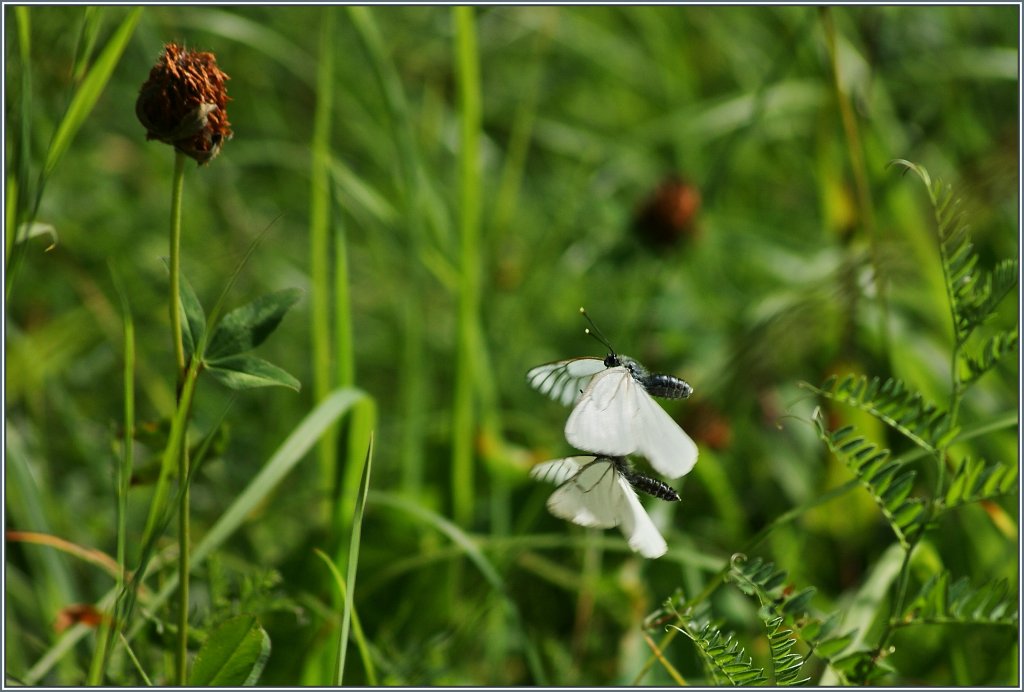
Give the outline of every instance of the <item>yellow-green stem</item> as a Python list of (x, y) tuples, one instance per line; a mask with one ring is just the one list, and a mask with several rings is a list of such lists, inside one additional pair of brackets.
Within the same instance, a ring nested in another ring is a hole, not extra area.
[(179, 388), (185, 371), (185, 359), (182, 335), (181, 314), (179, 308), (180, 270), (181, 205), (186, 155), (176, 151), (175, 166), (172, 187), (170, 230), (170, 287), (169, 306), (174, 354), (177, 368), (176, 378)]
[[(327, 397), (333, 386), (331, 367), (334, 350), (331, 342), (330, 231), (331, 218), (330, 199), (330, 146), (333, 82), (334, 8), (324, 7), (322, 14), (315, 111), (311, 147), (310, 198), (310, 249), (313, 386), (314, 401), (319, 402)], [(332, 426), (320, 440), (317, 450), (320, 480), (321, 505), (319, 511), (322, 520), (329, 521), (334, 505), (338, 468), (337, 450), (338, 426)]]
[[(180, 283), (180, 251), (182, 195), (186, 155), (176, 151), (175, 165), (172, 186), (170, 242), (170, 287), (169, 306), (176, 367), (176, 379), (179, 405), (185, 376), (185, 355), (182, 334), (181, 311), (179, 307)], [(187, 424), (182, 433), (183, 438), (178, 452), (178, 478), (183, 487), (179, 507), (179, 600), (178, 645), (176, 667), (176, 677), (179, 685), (186, 685), (187, 677), (188, 610), (189, 596), (189, 500), (190, 494), (187, 486), (188, 470)]]
[(187, 681), (189, 575), (190, 566), (189, 553), (190, 534), (189, 507), (190, 491), (187, 482), (189, 467), (187, 440), (182, 447), (179, 457), (179, 477), (184, 486), (180, 496), (179, 519), (179, 603), (177, 669), (178, 684), (184, 686)]
[(453, 517), (461, 526), (470, 526), (474, 512), (473, 442), (476, 425), (474, 403), (475, 353), (479, 297), (479, 236), (480, 232), (479, 159), (479, 137), (481, 116), (480, 87), (474, 9), (470, 7), (455, 7), (454, 12), (457, 62), (456, 69), (461, 119), (461, 149), (459, 158), (460, 184), (460, 251), (459, 312), (452, 438), (453, 460)]

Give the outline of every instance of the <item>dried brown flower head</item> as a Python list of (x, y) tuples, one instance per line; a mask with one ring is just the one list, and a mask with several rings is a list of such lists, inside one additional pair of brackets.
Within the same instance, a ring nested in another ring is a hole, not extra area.
[(685, 237), (695, 234), (695, 219), (701, 203), (700, 193), (697, 187), (679, 178), (670, 177), (665, 179), (653, 193), (637, 210), (634, 216), (634, 229), (639, 236), (650, 245), (657, 248), (669, 247), (677, 244)]
[(228, 98), (225, 82), (230, 78), (217, 67), (215, 54), (208, 52), (192, 52), (174, 43), (169, 43), (141, 88), (136, 104), (137, 117), (147, 130), (147, 140), (155, 139), (172, 145), (179, 151), (193, 158), (201, 165), (216, 157), (223, 143), (232, 137), (226, 109)]

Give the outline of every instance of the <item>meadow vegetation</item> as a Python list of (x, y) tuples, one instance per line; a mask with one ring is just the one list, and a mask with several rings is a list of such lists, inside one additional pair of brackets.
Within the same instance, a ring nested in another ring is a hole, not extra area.
[[(687, 685), (763, 684), (1018, 685), (1019, 138), (1018, 7), (408, 7), (6, 6), (5, 350), (6, 683), (10, 684)], [(568, 409), (530, 389), (524, 373), (544, 361), (605, 353), (583, 330), (582, 305), (618, 350), (694, 386), (689, 400), (662, 403), (700, 446), (697, 467), (674, 486), (682, 502), (644, 501), (670, 547), (657, 561), (633, 554), (617, 531), (586, 530), (550, 516), (544, 505), (552, 487), (527, 477), (533, 464), (574, 453), (562, 436)], [(232, 137), (209, 163), (176, 168), (173, 148), (147, 139), (134, 105), (149, 71), (169, 41), (213, 54), (227, 81)], [(172, 341), (168, 231), (175, 177), (181, 175), (182, 368)]]

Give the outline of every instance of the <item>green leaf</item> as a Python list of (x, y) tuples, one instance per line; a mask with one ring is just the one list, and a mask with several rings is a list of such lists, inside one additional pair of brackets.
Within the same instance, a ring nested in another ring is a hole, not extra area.
[(55, 227), (50, 224), (36, 222), (29, 224), (22, 224), (14, 235), (14, 243), (22, 243), (37, 237), (46, 237), (49, 241), (46, 251), (54, 249), (59, 244), (59, 238)]
[(823, 641), (816, 647), (815, 654), (819, 657), (825, 660), (830, 660), (849, 646), (852, 642), (854, 638), (854, 632), (849, 632), (847, 634)]
[(373, 438), (371, 434), (363, 465), (358, 498), (351, 530), (348, 557), (348, 564), (344, 594), (344, 605), (341, 630), (339, 641), (339, 654), (335, 685), (340, 687), (343, 683), (350, 622), (354, 613), (354, 596), (363, 518), (365, 510), (366, 499), (369, 488), (373, 454)]
[[(840, 380), (831, 377), (820, 387), (801, 385), (832, 400), (850, 405), (877, 418), (931, 453), (949, 443), (960, 429), (954, 427), (948, 413), (925, 401), (921, 394), (911, 391), (902, 381), (890, 378), (883, 382), (876, 377), (869, 380), (864, 376), (850, 375)], [(848, 431), (844, 430), (833, 433), (836, 444), (844, 451), (857, 446), (857, 440), (845, 442)]]
[(1018, 469), (1016, 465), (995, 464), (987, 465), (984, 460), (964, 458), (955, 471), (944, 499), (944, 511), (962, 505), (1009, 494), (1017, 490)]
[(919, 624), (977, 624), (1018, 626), (1017, 593), (1008, 596), (1008, 583), (1003, 579), (984, 583), (975, 589), (965, 576), (951, 584), (951, 575), (944, 570), (932, 576), (922, 587), (915, 598), (910, 601), (897, 624), (904, 626)]
[(220, 359), (206, 365), (207, 369), (210, 374), (227, 387), (236, 390), (241, 390), (271, 386), (284, 386), (299, 392), (301, 386), (300, 382), (294, 377), (282, 369), (258, 357), (249, 355), (241, 355)]
[(196, 656), (189, 681), (190, 686), (252, 686), (257, 682), (269, 658), (271, 646), (269, 636), (253, 615), (240, 615), (217, 626), (209, 635), (205, 643)]
[(763, 669), (754, 667), (751, 659), (740, 644), (731, 634), (726, 636), (710, 623), (701, 628), (699, 634), (694, 632), (696, 623), (690, 623), (687, 633), (694, 641), (713, 675), (718, 679), (724, 679), (735, 685), (762, 685), (768, 682)]
[(49, 177), (96, 104), (120, 59), (129, 41), (140, 18), (143, 7), (139, 7), (132, 10), (125, 18), (105, 47), (72, 99), (68, 108), (55, 133), (48, 150), (43, 170), (43, 177)]
[(923, 167), (904, 160), (898, 160), (893, 162), (914, 172), (925, 184), (934, 210), (940, 256), (952, 318), (955, 339), (958, 345), (964, 344), (974, 330), (993, 314), (997, 306), (1012, 290), (1018, 281), (1019, 267), (1015, 259), (1003, 260), (990, 273), (978, 269), (979, 259), (968, 236), (966, 220), (960, 201), (954, 194), (952, 187), (937, 180), (933, 181)]
[(1001, 331), (989, 337), (980, 350), (977, 356), (964, 355), (962, 360), (969, 374), (964, 383), (971, 384), (997, 365), (1004, 357), (1013, 353), (1017, 349), (1019, 341), (1019, 328), (1015, 326), (1011, 331)]
[(845, 463), (876, 501), (903, 548), (909, 548), (926, 526), (927, 518), (922, 498), (909, 497), (916, 473), (906, 468), (907, 463), (888, 460), (888, 450), (882, 450), (858, 436), (847, 442), (852, 430), (846, 428), (831, 434), (827, 432), (820, 411), (813, 417), (819, 436), (836, 456)]
[(206, 350), (206, 358), (208, 362), (216, 361), (251, 350), (260, 344), (276, 329), (284, 315), (302, 295), (301, 289), (291, 288), (264, 295), (247, 304), (228, 313), (214, 330), (209, 344)]
[(186, 357), (189, 358), (196, 353), (197, 346), (202, 340), (205, 333), (205, 313), (193, 288), (183, 274), (179, 283), (179, 297), (182, 316), (182, 338)]

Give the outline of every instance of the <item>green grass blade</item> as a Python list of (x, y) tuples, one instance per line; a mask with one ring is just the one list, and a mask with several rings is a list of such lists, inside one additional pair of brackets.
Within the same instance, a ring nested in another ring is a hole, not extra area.
[(507, 591), (503, 580), (497, 568), (488, 560), (474, 540), (456, 524), (433, 512), (417, 505), (411, 504), (408, 500), (375, 490), (369, 494), (368, 499), (373, 504), (392, 508), (411, 515), (449, 538), (477, 568), (485, 579), (500, 597), (507, 610), (511, 626), (516, 630), (516, 635), (523, 648), (528, 666), (534, 678), (534, 684), (542, 686), (547, 684), (538, 653), (522, 625), (522, 621), (518, 608)]
[(106, 7), (86, 6), (81, 29), (76, 44), (72, 72), (72, 81), (76, 83), (81, 81), (89, 66), (89, 59), (93, 52), (105, 12)]
[(143, 8), (137, 7), (130, 11), (105, 47), (72, 99), (68, 109), (58, 127), (48, 150), (42, 173), (42, 179), (48, 178), (70, 146), (72, 141), (92, 110), (106, 86), (128, 43), (141, 16)]
[[(311, 411), (268, 460), (263, 468), (221, 516), (192, 552), (191, 561), (194, 570), (244, 524), (249, 513), (267, 498), (290, 471), (301, 461), (327, 428), (368, 395), (352, 387), (335, 391)], [(155, 610), (162, 605), (177, 587), (177, 574), (171, 574), (148, 605)], [(133, 636), (144, 623), (140, 622), (132, 630)]]
[[(135, 329), (128, 295), (112, 263), (109, 267), (113, 284), (122, 307), (124, 361), (123, 370), (124, 403), (123, 422), (123, 450), (117, 470), (115, 490), (117, 535), (116, 559), (119, 568), (116, 583), (117, 593), (123, 593), (128, 568), (126, 546), (128, 528), (127, 524), (128, 498), (134, 459), (135, 419)], [(121, 602), (117, 601), (109, 619), (104, 620), (97, 639), (98, 644), (89, 673), (89, 684), (93, 686), (102, 684), (114, 635), (121, 631)]]
[(339, 645), (339, 651), (335, 685), (339, 687), (343, 685), (344, 672), (348, 638), (352, 613), (354, 608), (354, 598), (356, 575), (358, 563), (362, 524), (370, 481), (373, 452), (373, 439), (371, 435), (363, 465), (359, 492), (353, 520), (348, 553), (348, 561), (344, 599), (345, 604), (343, 612)]
[[(427, 254), (423, 206), (431, 194), (415, 139), (415, 119), (410, 111), (399, 73), (386, 51), (380, 30), (369, 7), (347, 6), (349, 17), (367, 55), (375, 81), (385, 101), (385, 115), (390, 124), (395, 144), (401, 200), (401, 224), (409, 236), (407, 280), (407, 295), (413, 296), (417, 294), (423, 273), (421, 263)], [(425, 351), (423, 309), (416, 298), (400, 301), (397, 307), (403, 323), (403, 345), (399, 375), (402, 382), (402, 415), (404, 420), (401, 455), (402, 463), (401, 482), (404, 490), (413, 495), (421, 491), (424, 460), (425, 434), (424, 415), (429, 369), (422, 356)]]
[(454, 7), (455, 24), (456, 80), (458, 85), (461, 132), (459, 159), (460, 202), (459, 206), (460, 270), (458, 305), (458, 332), (455, 371), (452, 435), (452, 497), (454, 518), (461, 526), (470, 526), (473, 520), (475, 491), (473, 447), (476, 430), (474, 390), (474, 381), (478, 372), (476, 351), (480, 296), (479, 247), (481, 202), (479, 154), (480, 150), (481, 100), (477, 43), (473, 7)]
[[(324, 6), (322, 13), (315, 110), (311, 146), (310, 199), (310, 248), (312, 359), (314, 401), (321, 401), (332, 388), (331, 366), (333, 351), (331, 342), (330, 235), (331, 214), (330, 199), (330, 149), (334, 80), (334, 8)], [(338, 429), (332, 426), (322, 438), (317, 449), (320, 485), (320, 492), (324, 502), (324, 520), (328, 519), (336, 482)]]
[[(353, 636), (359, 649), (362, 662), (367, 675), (367, 682), (370, 687), (375, 687), (379, 685), (366, 637), (359, 618), (358, 613), (353, 605), (351, 612)], [(347, 591), (344, 578), (328, 555), (319, 549), (313, 549), (316, 554), (327, 566), (331, 573), (336, 587), (342, 599), (346, 598)]]

